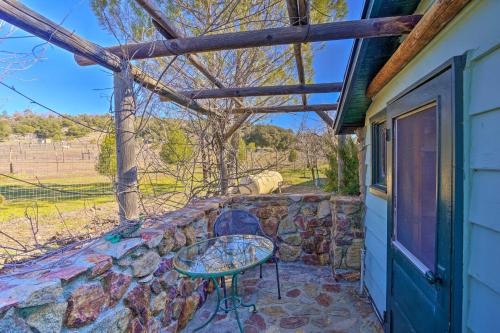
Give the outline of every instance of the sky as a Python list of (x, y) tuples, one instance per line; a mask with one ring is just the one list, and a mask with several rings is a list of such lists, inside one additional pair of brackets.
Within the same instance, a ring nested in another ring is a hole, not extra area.
[[(109, 96), (112, 88), (113, 80), (111, 72), (99, 66), (80, 67), (74, 60), (72, 54), (55, 46), (45, 44), (43, 57), (26, 70), (16, 72), (0, 79), (4, 83), (15, 88), (43, 104), (61, 113), (76, 115), (84, 113), (91, 114), (103, 114), (109, 112)], [(101, 46), (115, 45), (116, 41), (112, 35), (100, 27), (89, 5), (89, 0), (50, 0), (24, 0), (25, 5), (81, 36)], [(339, 82), (343, 79), (353, 41), (348, 40), (326, 42), (325, 47), (315, 52), (313, 60), (314, 78), (313, 82), (318, 83)], [(325, 125), (314, 112), (274, 115), (266, 118), (264, 122), (296, 130), (303, 125), (310, 128), (320, 128)], [(44, 41), (21, 30), (17, 30), (12, 36), (21, 37), (0, 41), (0, 51), (32, 52), (32, 50), (39, 50)], [(29, 108), (36, 112), (47, 113), (44, 109), (35, 106), (25, 99), (0, 85), (0, 113), (5, 111), (9, 114)], [(338, 93), (310, 94), (308, 100), (309, 104), (330, 103), (337, 103)], [(348, 9), (347, 20), (360, 18), (363, 0), (348, 0)], [(333, 117), (335, 113), (329, 113)]]

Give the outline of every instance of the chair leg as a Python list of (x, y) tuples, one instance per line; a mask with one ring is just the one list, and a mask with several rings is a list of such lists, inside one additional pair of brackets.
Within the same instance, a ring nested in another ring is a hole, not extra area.
[(276, 274), (277, 280), (278, 295), (278, 299), (281, 299), (280, 282), (279, 277), (278, 260), (276, 257), (275, 259)]
[(260, 277), (262, 280), (262, 265), (263, 264), (259, 265), (260, 271)]
[(223, 289), (224, 296), (224, 300), (226, 309), (228, 308), (227, 293), (226, 289), (225, 276), (222, 276), (221, 279), (221, 285)]

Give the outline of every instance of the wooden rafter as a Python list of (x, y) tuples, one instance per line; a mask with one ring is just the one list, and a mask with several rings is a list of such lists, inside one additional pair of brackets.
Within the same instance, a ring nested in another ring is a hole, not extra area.
[(262, 96), (272, 96), (281, 95), (302, 94), (340, 92), (342, 87), (342, 82), (336, 82), (334, 83), (327, 83), (303, 85), (304, 84), (296, 85), (266, 86), (254, 87), (236, 87), (232, 88), (210, 89), (193, 90), (177, 91), (181, 94), (192, 99), (226, 98), (237, 97)]
[[(287, 0), (287, 8), (291, 26), (301, 26), (309, 24), (309, 4), (307, 0)], [(298, 78), (301, 85), (305, 84), (305, 73), (303, 61), (302, 51), (302, 47), (300, 43), (296, 43), (292, 45), (297, 69)], [(315, 111), (318, 115), (328, 126), (333, 127), (334, 121), (330, 116), (323, 111), (317, 110), (319, 111)], [(303, 93), (301, 97), (303, 106), (307, 106), (307, 95)]]
[(458, 0), (454, 1), (436, 1), (415, 27), (401, 44), (391, 57), (373, 79), (369, 85), (366, 93), (368, 97), (372, 97), (376, 94), (392, 79), (443, 29), (471, 0)]
[[(175, 26), (173, 23), (169, 22), (168, 18), (157, 8), (152, 4), (150, 0), (135, 0), (152, 16), (153, 23), (159, 32), (167, 39), (172, 39), (185, 37)], [(206, 78), (216, 86), (221, 89), (225, 88), (224, 84), (211, 73), (203, 64), (196, 54), (187, 54), (186, 56), (193, 66), (199, 70)], [(248, 118), (248, 116), (244, 115), (237, 119), (236, 118), (235, 126), (231, 127), (228, 133), (225, 137), (226, 141)], [(244, 107), (243, 102), (237, 98), (233, 98), (234, 102), (239, 106)], [(163, 98), (162, 100), (168, 101), (168, 98)]]
[[(0, 19), (18, 27), (38, 37), (64, 49), (76, 55), (91, 59), (102, 66), (115, 72), (121, 72), (123, 60), (120, 57), (93, 43), (62, 27), (56, 23), (37, 13), (15, 0), (4, 0), (0, 2)], [(183, 95), (176, 92), (145, 73), (138, 68), (132, 66), (130, 71), (133, 77), (136, 82), (166, 98), (180, 105), (205, 114), (209, 114), (214, 112), (203, 107), (193, 100)]]
[(295, 105), (273, 106), (249, 107), (232, 109), (231, 113), (248, 113), (246, 112), (255, 113), (285, 113), (298, 112), (323, 111), (334, 111), (338, 109), (338, 104), (318, 104), (316, 105)]
[[(298, 43), (359, 38), (367, 38), (402, 35), (410, 32), (420, 19), (420, 15), (389, 17), (328, 23), (304, 26), (297, 26), (266, 29), (255, 31), (236, 32), (174, 39), (170, 40), (161, 40), (116, 46), (105, 49), (126, 59), (142, 59), (222, 50), (268, 46)], [(95, 61), (77, 54), (74, 59), (82, 66), (95, 64)]]

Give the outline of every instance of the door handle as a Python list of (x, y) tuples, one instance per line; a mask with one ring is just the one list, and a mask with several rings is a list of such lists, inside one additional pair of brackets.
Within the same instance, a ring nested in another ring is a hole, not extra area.
[(429, 270), (424, 275), (426, 279), (431, 285), (434, 284), (438, 284), (442, 282), (442, 280), (438, 275), (433, 272)]

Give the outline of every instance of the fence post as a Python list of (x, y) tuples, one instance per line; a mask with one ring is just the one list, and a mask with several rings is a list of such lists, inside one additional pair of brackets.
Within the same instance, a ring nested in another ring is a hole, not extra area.
[(134, 125), (135, 115), (135, 101), (133, 87), (133, 81), (128, 62), (124, 62), (122, 66), (122, 72), (114, 72), (114, 96), (115, 118), (115, 127), (117, 166), (117, 193), (119, 208), (120, 223), (138, 219), (138, 197), (137, 174), (135, 143), (135, 129)]

